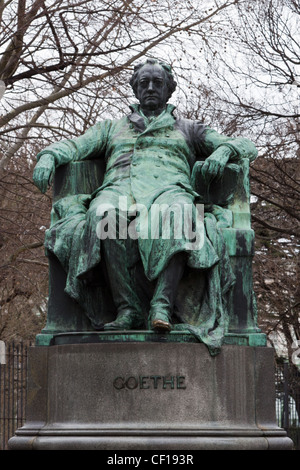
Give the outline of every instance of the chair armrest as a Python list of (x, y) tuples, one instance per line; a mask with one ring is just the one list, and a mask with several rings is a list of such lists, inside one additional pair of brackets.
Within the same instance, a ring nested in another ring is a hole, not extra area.
[(101, 186), (104, 177), (105, 167), (105, 162), (102, 160), (85, 160), (87, 161), (76, 162), (72, 162), (57, 168), (55, 173), (53, 185), (53, 201), (55, 202), (63, 197), (79, 194), (92, 194), (95, 190)]
[(233, 214), (233, 228), (242, 229), (246, 229), (251, 228), (250, 213), (250, 198), (249, 175), (249, 160), (245, 159), (238, 164), (231, 163), (226, 165), (223, 175), (219, 180), (213, 181), (208, 187), (201, 173), (201, 169), (204, 162), (196, 162), (193, 168), (191, 177), (192, 185), (195, 190), (200, 196), (203, 204), (214, 204), (225, 207), (231, 210)]

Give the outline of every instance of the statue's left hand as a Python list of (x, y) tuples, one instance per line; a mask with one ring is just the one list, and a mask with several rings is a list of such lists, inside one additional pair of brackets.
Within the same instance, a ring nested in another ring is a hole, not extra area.
[(231, 149), (225, 146), (220, 146), (207, 158), (203, 164), (201, 171), (204, 178), (207, 184), (210, 184), (213, 179), (219, 179), (223, 174), (226, 165), (230, 157), (231, 153)]

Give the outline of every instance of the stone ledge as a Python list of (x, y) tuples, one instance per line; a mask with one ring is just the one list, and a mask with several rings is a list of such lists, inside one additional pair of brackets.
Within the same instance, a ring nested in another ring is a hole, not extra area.
[(56, 435), (16, 436), (10, 439), (9, 444), (10, 450), (115, 450), (113, 451), (122, 450), (151, 450), (160, 451), (171, 450), (175, 451), (190, 450), (284, 450), (292, 450), (291, 441), (284, 435), (276, 437), (266, 435), (262, 436), (234, 436), (220, 435), (194, 436), (164, 436), (160, 435), (154, 436), (137, 436), (133, 435), (111, 436), (107, 435), (102, 437), (100, 436), (76, 436)]
[[(158, 333), (148, 330), (131, 330), (133, 331), (89, 332), (91, 331), (81, 332), (72, 332), (40, 334), (36, 336), (36, 346), (47, 346), (69, 344), (106, 343), (109, 342), (148, 342), (171, 343), (200, 343), (189, 331), (175, 331), (168, 333)], [(225, 335), (224, 344), (247, 346), (266, 346), (266, 335), (262, 333), (229, 333)]]

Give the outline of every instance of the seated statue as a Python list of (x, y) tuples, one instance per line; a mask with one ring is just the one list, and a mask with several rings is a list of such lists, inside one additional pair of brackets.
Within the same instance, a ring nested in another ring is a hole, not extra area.
[[(192, 180), (198, 175), (205, 186), (204, 193), (208, 193), (211, 186), (218, 188), (225, 170), (231, 165), (242, 165), (245, 160), (253, 161), (258, 153), (255, 147), (247, 138), (232, 138), (219, 133), (200, 122), (177, 117), (174, 112), (175, 107), (168, 102), (176, 87), (171, 68), (165, 64), (152, 59), (135, 67), (130, 83), (139, 104), (130, 105), (131, 113), (121, 119), (100, 121), (81, 136), (51, 144), (37, 155), (38, 161), (34, 171), (34, 182), (42, 192), (46, 191), (57, 168), (75, 162), (102, 160), (105, 166), (103, 182), (90, 194), (70, 194), (54, 202), (51, 227), (46, 232), (45, 246), (48, 254), (54, 255), (67, 274), (65, 292), (80, 304), (95, 330), (113, 331), (147, 329), (164, 333), (186, 329), (213, 350), (218, 350), (222, 344), (228, 320), (227, 298), (236, 280), (221, 229), (232, 226), (232, 213), (228, 208), (208, 203), (204, 194), (199, 194)], [(105, 322), (103, 296), (108, 288), (111, 292), (115, 308), (115, 317)], [(196, 289), (189, 289), (187, 279), (194, 273), (199, 279)], [(183, 310), (180, 305), (183, 296), (189, 306)], [(105, 284), (102, 272), (103, 264), (107, 275)]]

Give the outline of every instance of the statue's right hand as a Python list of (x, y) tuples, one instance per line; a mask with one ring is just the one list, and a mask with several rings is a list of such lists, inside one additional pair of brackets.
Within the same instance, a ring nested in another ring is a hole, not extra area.
[(33, 180), (35, 185), (39, 188), (42, 193), (46, 192), (48, 187), (51, 183), (55, 170), (55, 164), (54, 157), (49, 154), (43, 154), (40, 158), (34, 170), (33, 175)]

